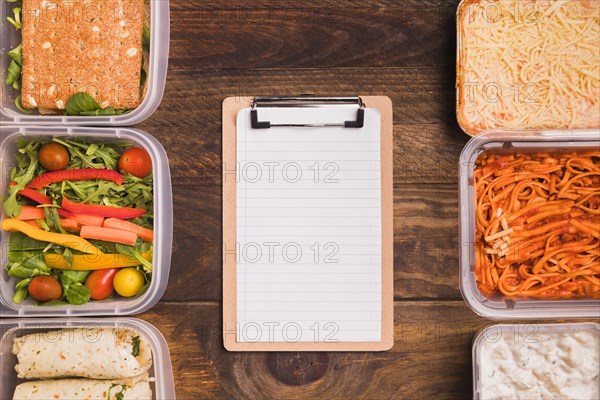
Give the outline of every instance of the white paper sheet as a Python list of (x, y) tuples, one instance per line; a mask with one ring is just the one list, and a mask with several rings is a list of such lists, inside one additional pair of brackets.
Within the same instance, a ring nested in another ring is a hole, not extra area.
[[(365, 128), (304, 128), (276, 127), (264, 130), (252, 130), (250, 123), (250, 109), (244, 109), (237, 116), (237, 245), (237, 342), (296, 342), (381, 341), (381, 205), (380, 112), (375, 109), (365, 109)], [(356, 118), (356, 107), (334, 107), (259, 109), (259, 118), (274, 123), (319, 123), (352, 120)]]

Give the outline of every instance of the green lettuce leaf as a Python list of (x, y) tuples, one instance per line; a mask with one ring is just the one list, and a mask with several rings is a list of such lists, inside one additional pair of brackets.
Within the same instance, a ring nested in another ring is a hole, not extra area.
[(73, 285), (69, 286), (67, 290), (65, 290), (65, 295), (69, 303), (75, 305), (81, 305), (86, 303), (90, 300), (91, 294), (90, 289), (80, 283), (78, 283)]
[(46, 265), (43, 254), (44, 249), (48, 246), (48, 243), (42, 242), (32, 239), (21, 233), (12, 233), (10, 236), (8, 253), (9, 263), (7, 266), (8, 276), (25, 279), (41, 275), (51, 275), (51, 269)]
[(12, 24), (15, 28), (15, 29), (19, 30), (22, 28), (21, 15), (21, 11), (22, 11), (21, 7), (15, 7), (14, 6), (13, 11), (14, 18), (12, 18), (8, 16), (6, 18), (7, 21)]
[(11, 218), (15, 218), (20, 214), (21, 206), (17, 201), (17, 193), (25, 188), (35, 176), (39, 164), (38, 159), (38, 150), (42, 143), (34, 141), (29, 143), (26, 147), (19, 149), (19, 153), (24, 153), (29, 159), (29, 163), (26, 169), (21, 168), (27, 163), (25, 160), (25, 156), (17, 155), (17, 161), (19, 165), (19, 169), (16, 168), (11, 172), (11, 180), (17, 184), (9, 187), (9, 197), (4, 201), (3, 206), (7, 216)]
[(66, 115), (92, 116), (113, 115), (125, 114), (126, 110), (115, 109), (111, 107), (103, 108), (86, 92), (80, 92), (72, 95), (67, 102), (66, 107)]

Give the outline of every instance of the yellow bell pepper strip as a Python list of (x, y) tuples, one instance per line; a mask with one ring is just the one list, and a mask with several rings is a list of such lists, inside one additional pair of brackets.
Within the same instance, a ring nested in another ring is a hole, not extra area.
[(75, 235), (49, 232), (36, 228), (24, 221), (12, 218), (2, 220), (2, 228), (3, 230), (15, 232), (16, 231), (23, 233), (33, 239), (40, 241), (52, 243), (65, 247), (67, 247), (84, 253), (98, 255), (104, 254), (97, 248), (85, 239)]
[[(70, 267), (64, 257), (59, 254), (51, 254), (48, 253), (44, 254), (45, 262), (48, 267), (63, 270), (86, 271), (119, 268), (132, 267), (140, 265), (140, 260), (120, 254), (83, 255), (73, 255), (72, 267)], [(145, 259), (150, 261), (152, 257), (152, 252), (147, 252), (142, 255)]]

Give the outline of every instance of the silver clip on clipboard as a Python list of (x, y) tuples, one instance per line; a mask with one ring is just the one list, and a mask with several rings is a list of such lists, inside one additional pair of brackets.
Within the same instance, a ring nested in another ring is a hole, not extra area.
[[(365, 119), (365, 105), (360, 97), (327, 97), (305, 96), (299, 96), (297, 97), (256, 97), (251, 108), (251, 125), (253, 129), (268, 129), (272, 127), (334, 127), (357, 128), (363, 128)], [(315, 123), (305, 124), (279, 123), (275, 124), (268, 121), (260, 121), (258, 113), (259, 108), (303, 107), (339, 106), (340, 105), (357, 106), (357, 115), (356, 120), (352, 121)]]

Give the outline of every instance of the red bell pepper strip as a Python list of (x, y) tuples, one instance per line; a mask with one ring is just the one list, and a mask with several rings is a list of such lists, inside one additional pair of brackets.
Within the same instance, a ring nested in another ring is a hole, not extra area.
[[(30, 199), (42, 205), (49, 205), (53, 204), (51, 198), (37, 191), (30, 188), (25, 188), (17, 193), (22, 196)], [(74, 217), (74, 215), (68, 211), (63, 209), (57, 209), (59, 216), (65, 218), (69, 219)]]
[(93, 215), (107, 218), (130, 219), (138, 218), (147, 213), (146, 210), (138, 208), (127, 208), (123, 207), (121, 208), (98, 205), (91, 205), (76, 203), (71, 201), (64, 197), (61, 204), (64, 209), (65, 209), (75, 214)]
[(120, 185), (124, 182), (124, 177), (119, 173), (113, 170), (105, 169), (78, 169), (74, 170), (65, 170), (49, 172), (43, 174), (35, 178), (29, 183), (28, 187), (34, 189), (40, 189), (50, 184), (65, 181), (74, 181), (101, 180), (112, 181)]
[(22, 190), (17, 193), (22, 196), (23, 196), (32, 200), (42, 205), (48, 204), (52, 204), (52, 202), (51, 198), (35, 190), (28, 188), (26, 188)]

